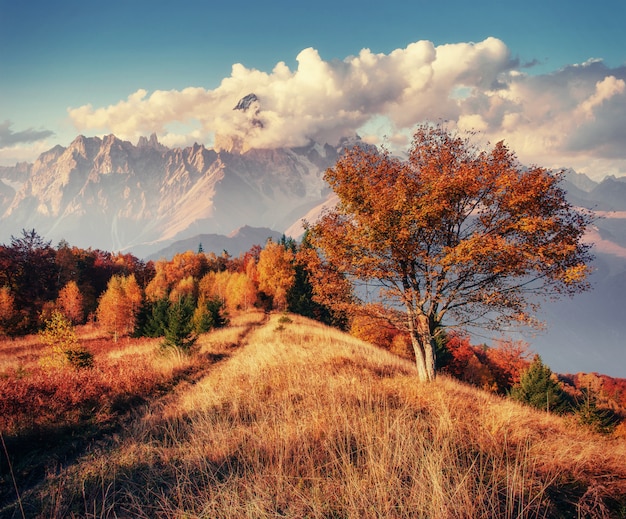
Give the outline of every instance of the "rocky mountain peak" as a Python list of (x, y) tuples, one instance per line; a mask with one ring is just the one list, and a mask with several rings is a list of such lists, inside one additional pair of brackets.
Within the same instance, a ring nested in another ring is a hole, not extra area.
[(144, 136), (140, 137), (137, 143), (137, 148), (150, 148), (159, 151), (163, 152), (168, 150), (168, 148), (160, 143), (156, 133), (152, 133), (149, 138), (149, 139)]
[(254, 102), (259, 102), (259, 98), (254, 93), (250, 93), (239, 100), (237, 104), (234, 108), (234, 110), (240, 110), (245, 112), (251, 107)]

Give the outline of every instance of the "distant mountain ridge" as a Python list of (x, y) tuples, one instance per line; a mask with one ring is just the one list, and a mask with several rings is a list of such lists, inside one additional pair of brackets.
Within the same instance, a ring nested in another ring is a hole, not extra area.
[(159, 143), (155, 135), (140, 138), (136, 145), (109, 135), (102, 138), (78, 136), (67, 148), (56, 146), (43, 154), (33, 163), (0, 168), (0, 242), (6, 242), (23, 229), (35, 228), (39, 234), (55, 242), (64, 239), (73, 245), (111, 250), (127, 250), (149, 254), (176, 240), (203, 233), (227, 234), (245, 225), (283, 230), (324, 199), (328, 191), (322, 179), (323, 172), (335, 163), (343, 148), (315, 143), (303, 147), (261, 150), (252, 149), (244, 152), (208, 149), (198, 143), (191, 147), (170, 149)]
[(197, 251), (201, 250), (208, 253), (211, 252), (219, 255), (224, 252), (228, 253), (231, 257), (237, 257), (242, 253), (248, 251), (252, 246), (257, 245), (263, 247), (269, 239), (277, 242), (282, 238), (282, 234), (267, 228), (257, 228), (245, 226), (238, 229), (227, 236), (218, 234), (201, 234), (185, 239), (176, 241), (167, 247), (145, 258), (147, 260), (172, 259), (175, 254), (190, 251)]

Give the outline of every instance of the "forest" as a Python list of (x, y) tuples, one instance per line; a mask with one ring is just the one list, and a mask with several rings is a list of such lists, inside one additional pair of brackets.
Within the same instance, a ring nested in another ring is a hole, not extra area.
[[(396, 311), (371, 303), (330, 307), (318, 302), (314, 288), (316, 262), (311, 260), (311, 248), (306, 239), (301, 243), (285, 237), (279, 243), (269, 240), (234, 258), (225, 251), (220, 255), (199, 250), (176, 254), (172, 259), (145, 262), (131, 255), (73, 247), (63, 241), (55, 248), (33, 229), (13, 238), (10, 244), (0, 246), (0, 334), (8, 339), (34, 334), (56, 354), (56, 364), (77, 368), (90, 365), (90, 352), (76, 337), (75, 327), (91, 326), (115, 342), (124, 338), (160, 338), (160, 350), (170, 349), (191, 355), (199, 335), (228, 324), (229, 317), (251, 310), (286, 312), (302, 315), (336, 327), (401, 357), (415, 360), (408, 331), (396, 325), (399, 319)], [(533, 354), (525, 342), (502, 338), (489, 344), (472, 345), (468, 335), (452, 329), (437, 342), (437, 370), (490, 392), (517, 397), (531, 403), (534, 395), (521, 395), (520, 383), (532, 366), (540, 380), (532, 381), (530, 390), (545, 395), (547, 384), (556, 379), (548, 405), (555, 411), (573, 410), (583, 401), (603, 408), (593, 420), (597, 426), (613, 430), (624, 417), (626, 405), (626, 381), (596, 374), (556, 375)], [(542, 408), (547, 404), (544, 395), (535, 406)]]

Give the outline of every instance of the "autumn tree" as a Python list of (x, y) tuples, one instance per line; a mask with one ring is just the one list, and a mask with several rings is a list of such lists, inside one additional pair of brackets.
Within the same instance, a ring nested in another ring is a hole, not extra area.
[(166, 298), (169, 292), (169, 284), (165, 272), (159, 267), (161, 263), (157, 263), (156, 273), (146, 287), (145, 292), (146, 298), (150, 301), (154, 302)]
[[(427, 381), (435, 378), (435, 348), (437, 337), (449, 326), (481, 326), (497, 330), (510, 323), (537, 324), (534, 315), (541, 297), (564, 294), (572, 295), (586, 289), (590, 246), (581, 242), (590, 217), (577, 211), (569, 204), (559, 183), (562, 177), (539, 167), (524, 168), (502, 141), (486, 152), (478, 150), (471, 141), (440, 126), (422, 125), (417, 130), (406, 160), (393, 157), (389, 152), (362, 147), (349, 150), (324, 176), (340, 200), (335, 208), (326, 212), (315, 225), (310, 226), (311, 242), (319, 252), (321, 268), (344, 275), (352, 284), (367, 283), (370, 297), (378, 296), (390, 306), (402, 306), (405, 311), (404, 321), (411, 337), (420, 380)], [(323, 283), (316, 283), (318, 300), (333, 304)]]
[(286, 310), (287, 300), (287, 295), (294, 282), (295, 277), (294, 262), (294, 253), (289, 247), (269, 240), (260, 254), (257, 269), (259, 284), (259, 290), (272, 298), (272, 304), (274, 308)]
[(231, 272), (226, 289), (226, 305), (229, 311), (233, 312), (239, 310), (246, 310), (255, 305), (257, 298), (257, 290), (256, 285), (245, 273), (237, 272)]
[(226, 298), (230, 273), (226, 271), (221, 271), (217, 272), (210, 272), (203, 276), (198, 285), (198, 300), (207, 300), (216, 299), (224, 303), (226, 302)]
[(29, 231), (23, 230), (21, 238), (11, 236), (11, 244), (7, 247), (0, 247), (0, 285), (10, 287), (14, 300), (15, 309), (20, 315), (20, 322), (16, 324), (20, 332), (28, 332), (37, 326), (42, 309), (47, 302), (54, 300), (57, 294), (57, 269), (55, 261), (55, 250), (51, 247), (50, 242), (45, 240), (33, 229)]
[(10, 324), (15, 314), (14, 298), (8, 286), (0, 287), (0, 335), (11, 333), (11, 328)]
[(43, 330), (39, 332), (39, 336), (44, 344), (50, 347), (52, 356), (51, 360), (53, 364), (63, 365), (68, 364), (76, 368), (85, 368), (93, 366), (93, 355), (81, 345), (77, 337), (72, 323), (69, 318), (64, 315), (58, 310), (54, 310), (50, 318), (45, 321), (45, 326)]
[(522, 374), (528, 367), (530, 363), (529, 358), (531, 355), (528, 348), (528, 344), (522, 341), (517, 341), (500, 339), (495, 342), (495, 345), (485, 350), (486, 360), (495, 379), (497, 386), (498, 392), (505, 393), (515, 384), (519, 383)]
[(131, 334), (135, 327), (138, 313), (141, 308), (142, 298), (141, 290), (136, 281), (134, 275), (126, 276), (114, 275), (110, 280), (106, 290), (100, 299), (97, 311), (97, 315), (99, 323), (112, 334), (117, 341), (118, 336)]
[(57, 298), (56, 306), (64, 316), (68, 318), (73, 324), (78, 324), (83, 322), (84, 320), (83, 297), (75, 280), (71, 280), (61, 289)]
[(169, 297), (170, 301), (175, 302), (183, 298), (190, 298), (195, 300), (197, 297), (197, 284), (196, 279), (190, 275), (177, 282), (170, 292)]

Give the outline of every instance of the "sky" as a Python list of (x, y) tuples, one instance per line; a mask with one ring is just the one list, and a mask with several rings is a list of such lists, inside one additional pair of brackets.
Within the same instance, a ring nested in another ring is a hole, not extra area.
[[(357, 133), (365, 140), (395, 150), (407, 150), (417, 123), (441, 121), (460, 131), (476, 131), (486, 144), (504, 140), (522, 162), (550, 168), (572, 168), (598, 180), (607, 175), (626, 176), (626, 1), (530, 0), (523, 2), (483, 1), (373, 1), (248, 2), (109, 0), (104, 2), (0, 0), (0, 166), (35, 160), (38, 155), (56, 145), (68, 146), (77, 135), (115, 135), (136, 143), (139, 137), (156, 133), (161, 142), (172, 147), (201, 143), (213, 147), (216, 136), (236, 136), (256, 147), (298, 146), (313, 140), (333, 144), (342, 136)], [(253, 92), (258, 99), (247, 111), (233, 109), (241, 98)]]

